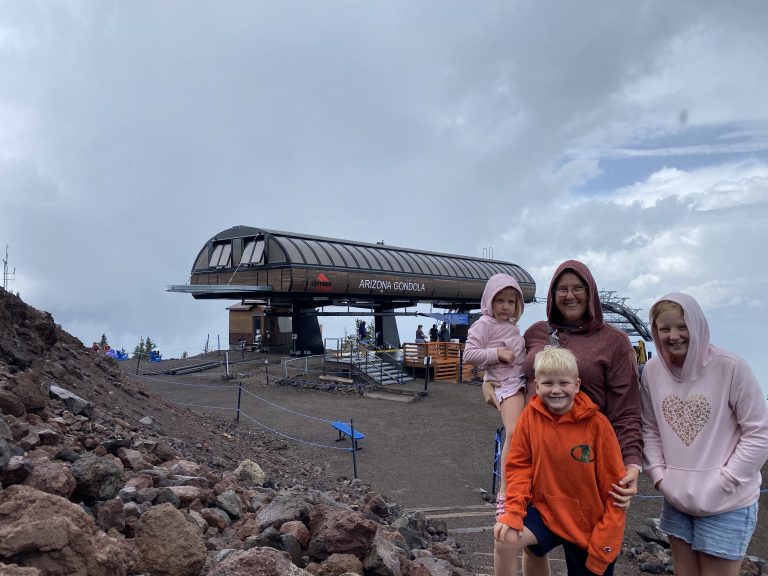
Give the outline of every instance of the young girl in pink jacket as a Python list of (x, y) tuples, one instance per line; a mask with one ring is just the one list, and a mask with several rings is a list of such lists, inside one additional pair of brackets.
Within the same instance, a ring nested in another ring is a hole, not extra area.
[(768, 408), (762, 389), (745, 361), (732, 353), (711, 345), (707, 320), (697, 302), (688, 294), (670, 293), (654, 304), (650, 313), (652, 332), (658, 355), (647, 362), (642, 375), (641, 392), (644, 470), (664, 497), (660, 528), (668, 535), (676, 574), (707, 576), (737, 576), (755, 527), (761, 482), (760, 470), (768, 457)]
[[(464, 361), (485, 370), (484, 380), (498, 383), (495, 393), (506, 435), (501, 454), (501, 462), (505, 462), (514, 428), (525, 404), (525, 392), (527, 379), (524, 372), (525, 343), (517, 324), (523, 312), (524, 303), (521, 288), (514, 278), (505, 274), (497, 274), (488, 279), (481, 300), (481, 317), (473, 323), (469, 330), (464, 352)], [(502, 474), (497, 499), (497, 515), (504, 510), (505, 479)]]

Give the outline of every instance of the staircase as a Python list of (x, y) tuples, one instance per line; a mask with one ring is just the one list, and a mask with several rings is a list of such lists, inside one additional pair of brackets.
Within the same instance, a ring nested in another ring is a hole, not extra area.
[(350, 352), (335, 353), (331, 356), (326, 355), (326, 359), (338, 362), (351, 363), (368, 382), (377, 386), (388, 386), (400, 384), (411, 381), (412, 377), (402, 370), (401, 365), (391, 354), (377, 349), (375, 347), (356, 344)]

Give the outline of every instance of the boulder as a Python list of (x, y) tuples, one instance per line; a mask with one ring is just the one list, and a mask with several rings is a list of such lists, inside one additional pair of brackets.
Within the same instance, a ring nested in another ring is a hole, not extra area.
[(297, 520), (306, 523), (308, 522), (311, 509), (309, 505), (303, 500), (297, 497), (284, 495), (278, 495), (259, 511), (257, 515), (257, 519), (262, 529), (272, 526), (278, 528), (286, 522)]
[(241, 500), (236, 492), (230, 489), (223, 492), (216, 497), (215, 502), (216, 507), (220, 508), (228, 513), (230, 517), (237, 519), (241, 517), (243, 513)]
[(230, 554), (223, 560), (209, 571), (208, 576), (312, 576), (312, 574), (293, 564), (284, 553), (271, 548), (253, 548), (245, 551), (236, 551)]
[(348, 553), (362, 559), (366, 556), (376, 534), (377, 524), (365, 518), (361, 513), (347, 509), (333, 509), (318, 507), (314, 511), (310, 526), (312, 538), (307, 548), (307, 552), (312, 560), (323, 560), (334, 553)]
[(76, 495), (89, 502), (112, 499), (117, 496), (122, 486), (122, 470), (109, 460), (90, 453), (85, 453), (72, 464), (71, 469), (77, 483)]
[(363, 568), (362, 562), (355, 556), (350, 554), (342, 554), (334, 553), (321, 563), (314, 576), (337, 576), (347, 573), (363, 574)]
[(66, 498), (70, 498), (76, 487), (76, 481), (69, 467), (66, 463), (59, 461), (51, 461), (47, 459), (37, 459), (32, 464), (31, 473), (24, 479), (23, 483), (39, 490), (45, 492)]
[(407, 561), (404, 551), (393, 543), (391, 539), (387, 538), (382, 529), (378, 529), (374, 539), (363, 560), (363, 566), (366, 575), (377, 576), (403, 576), (403, 571), (402, 566)]
[(77, 505), (63, 498), (37, 490), (28, 486), (14, 485), (0, 492), (0, 557), (21, 566), (38, 568), (47, 576), (122, 576), (126, 574), (124, 554), (119, 544), (97, 529), (93, 519)]
[(38, 568), (28, 567), (21, 567), (15, 564), (10, 565), (0, 562), (0, 576), (44, 576), (42, 572)]
[(305, 525), (299, 521), (289, 521), (280, 526), (279, 532), (284, 535), (292, 535), (298, 541), (302, 548), (306, 548), (311, 538), (311, 534)]
[(22, 372), (7, 380), (4, 385), (5, 389), (12, 393), (22, 404), (26, 412), (39, 412), (45, 410), (48, 406), (48, 396), (44, 389), (39, 382), (39, 376), (34, 372)]
[(136, 527), (135, 543), (140, 557), (140, 565), (144, 571), (165, 576), (198, 576), (205, 561), (206, 550), (202, 534), (198, 527), (187, 520), (185, 515), (170, 504), (166, 503), (152, 508), (141, 516)]
[(417, 558), (411, 562), (411, 567), (409, 574), (429, 576), (453, 576), (454, 572), (451, 563), (445, 560), (426, 555)]
[(244, 485), (262, 485), (266, 479), (266, 475), (258, 464), (249, 459), (244, 459), (235, 470), (234, 474), (238, 481)]
[(61, 400), (69, 411), (76, 415), (82, 415), (90, 419), (93, 414), (93, 405), (92, 403), (81, 398), (75, 394), (65, 389), (58, 386), (52, 385), (49, 391), (49, 397)]

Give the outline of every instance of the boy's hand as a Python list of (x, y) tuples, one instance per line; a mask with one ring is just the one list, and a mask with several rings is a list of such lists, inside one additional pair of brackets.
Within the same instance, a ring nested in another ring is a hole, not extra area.
[(505, 524), (497, 521), (493, 528), (494, 540), (498, 542), (517, 543), (522, 537), (524, 531), (516, 531)]
[(612, 484), (613, 491), (608, 492), (614, 500), (613, 506), (623, 508), (628, 508), (632, 497), (638, 493), (638, 484), (639, 470), (633, 466), (626, 469), (626, 476), (616, 484)]
[(515, 360), (516, 356), (511, 350), (500, 348), (502, 349), (497, 349), (497, 357), (500, 363), (513, 364)]

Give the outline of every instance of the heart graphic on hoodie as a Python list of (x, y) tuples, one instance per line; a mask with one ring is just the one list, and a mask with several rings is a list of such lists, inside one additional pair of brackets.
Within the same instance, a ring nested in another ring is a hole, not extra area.
[(662, 405), (662, 411), (665, 419), (670, 427), (686, 446), (690, 446), (698, 434), (709, 421), (710, 413), (710, 403), (704, 395), (693, 394), (685, 401), (675, 395), (670, 395), (664, 398)]

